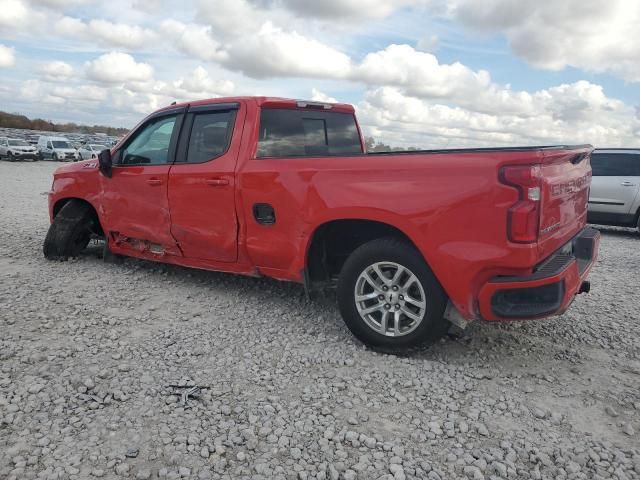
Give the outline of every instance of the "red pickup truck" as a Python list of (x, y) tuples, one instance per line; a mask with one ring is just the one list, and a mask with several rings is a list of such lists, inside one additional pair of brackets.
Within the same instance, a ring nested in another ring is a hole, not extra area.
[(453, 323), (462, 326), (475, 319), (494, 321), (548, 317), (563, 312), (577, 294), (590, 289), (586, 277), (597, 256), (599, 233), (585, 226), (591, 173), (590, 162), (591, 145), (420, 151), (368, 154), (352, 106), (264, 97), (239, 97), (214, 99), (169, 106), (148, 116), (116, 146), (101, 153), (98, 159), (66, 165), (56, 170), (49, 198), (51, 225), (44, 243), (44, 255), (52, 260), (77, 256), (93, 236), (105, 238), (105, 255), (123, 255), (183, 266), (301, 282), (309, 292), (336, 286), (340, 312), (351, 331), (367, 345), (401, 349), (439, 338)]

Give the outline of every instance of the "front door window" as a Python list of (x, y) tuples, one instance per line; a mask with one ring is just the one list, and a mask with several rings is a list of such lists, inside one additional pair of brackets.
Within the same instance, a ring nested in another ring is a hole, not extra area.
[(163, 117), (152, 121), (142, 128), (130, 141), (122, 153), (120, 165), (137, 165), (146, 164), (157, 165), (170, 163), (169, 154), (169, 150), (173, 131), (176, 120), (176, 116)]

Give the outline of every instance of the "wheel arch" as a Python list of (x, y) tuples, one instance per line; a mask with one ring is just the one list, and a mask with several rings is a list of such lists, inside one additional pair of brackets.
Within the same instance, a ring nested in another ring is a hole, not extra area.
[(391, 223), (377, 219), (361, 218), (342, 218), (328, 220), (318, 225), (310, 235), (305, 252), (304, 282), (309, 291), (320, 290), (335, 283), (345, 261), (357, 248), (368, 242), (379, 238), (390, 237), (399, 238), (413, 246), (420, 254), (428, 265), (428, 261), (416, 243), (406, 231)]
[(89, 206), (93, 215), (95, 222), (99, 229), (99, 231), (94, 233), (99, 235), (104, 236), (104, 232), (100, 218), (97, 210), (93, 204), (85, 199), (74, 197), (68, 197), (64, 198), (58, 199), (52, 208), (52, 221), (64, 206), (70, 202), (75, 202), (85, 204)]

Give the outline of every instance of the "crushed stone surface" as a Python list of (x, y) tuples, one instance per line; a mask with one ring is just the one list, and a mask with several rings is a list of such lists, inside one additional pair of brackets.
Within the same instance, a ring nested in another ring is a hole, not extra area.
[[(591, 273), (592, 293), (579, 296), (565, 315), (547, 320), (504, 324), (472, 323), (464, 339), (446, 339), (432, 347), (393, 356), (372, 352), (354, 339), (343, 324), (332, 298), (308, 302), (300, 285), (200, 271), (129, 259), (120, 264), (103, 263), (98, 246), (91, 246), (81, 257), (65, 262), (48, 262), (42, 256), (42, 243), (48, 227), (47, 193), (56, 163), (0, 163), (0, 479), (346, 479), (640, 479), (640, 235), (632, 230), (603, 228), (599, 262)], [(183, 404), (183, 385), (203, 387)]]

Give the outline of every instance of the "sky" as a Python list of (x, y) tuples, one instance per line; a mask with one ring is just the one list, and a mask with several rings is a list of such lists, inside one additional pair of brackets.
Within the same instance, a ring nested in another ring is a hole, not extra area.
[(589, 143), (597, 147), (640, 147), (640, 0), (191, 0), (0, 0), (0, 110), (63, 122), (132, 127), (146, 115), (170, 103), (221, 96), (264, 95), (353, 103), (366, 136), (397, 147), (444, 148)]

